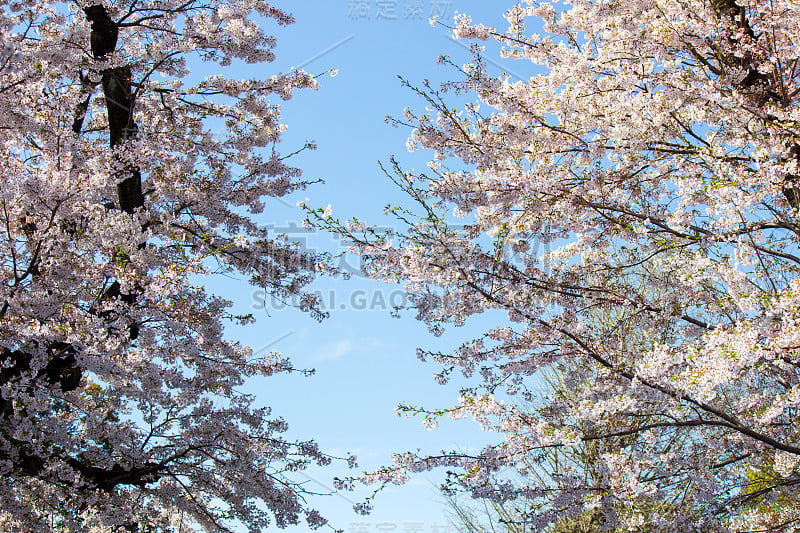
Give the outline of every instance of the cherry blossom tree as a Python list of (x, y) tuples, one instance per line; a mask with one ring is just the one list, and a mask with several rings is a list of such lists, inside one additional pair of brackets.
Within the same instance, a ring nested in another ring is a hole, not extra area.
[[(315, 78), (303, 71), (242, 80), (225, 77), (228, 66), (272, 61), (274, 41), (260, 25), (292, 23), (291, 16), (263, 1), (129, 0), (82, 3), (8, 0), (0, 11), (0, 173), (2, 177), (0, 262), (0, 529), (7, 532), (262, 531), (269, 523), (282, 527), (304, 521), (313, 529), (326, 523), (305, 501), (303, 484), (291, 473), (332, 460), (311, 441), (293, 441), (282, 436), (288, 425), (238, 390), (247, 378), (294, 370), (278, 353), (260, 355), (222, 335), (225, 323), (251, 323), (251, 316), (232, 316), (229, 301), (208, 292), (202, 284), (205, 274), (242, 275), (279, 298), (295, 297), (316, 318), (324, 316), (304, 288), (327, 258), (302, 252), (287, 242), (269, 237), (251, 216), (263, 212), (266, 197), (279, 197), (308, 185), (275, 147), (283, 130), (275, 99), (289, 99), (296, 88), (317, 88)], [(217, 72), (207, 78), (196, 74), (201, 70)]]
[[(800, 224), (800, 157), (799, 2), (778, 0), (573, 0), (563, 7), (527, 0), (508, 10), (505, 32), (457, 16), (452, 35), (472, 42), (473, 61), (463, 66), (441, 59), (459, 71), (457, 79), (438, 90), (426, 84), (415, 90), (427, 103), (424, 112), (409, 111), (394, 123), (413, 128), (408, 147), (433, 152), (428, 171), (408, 172), (396, 165), (388, 174), (415, 202), (416, 207), (390, 207), (403, 229), (379, 235), (355, 221), (345, 224), (318, 211), (310, 219), (352, 238), (368, 273), (380, 280), (405, 283), (418, 317), (436, 334), (447, 327), (468, 325), (476, 314), (497, 317), (496, 325), (449, 353), (420, 350), (419, 356), (442, 364), (442, 383), (458, 370), (470, 381), (451, 408), (400, 407), (435, 424), (440, 417), (471, 417), (499, 438), (482, 452), (398, 453), (395, 464), (366, 477), (376, 483), (403, 482), (409, 473), (436, 468), (449, 469), (448, 487), (498, 502), (523, 497), (530, 505), (533, 531), (548, 531), (592, 517), (594, 531), (701, 532), (800, 531), (800, 428), (796, 422), (800, 397)], [(526, 80), (492, 74), (485, 47), (501, 48), (503, 61), (517, 60), (513, 70), (532, 74)], [(593, 458), (547, 470), (553, 449), (595, 449)], [(563, 368), (563, 385), (571, 394), (538, 393), (543, 370)]]

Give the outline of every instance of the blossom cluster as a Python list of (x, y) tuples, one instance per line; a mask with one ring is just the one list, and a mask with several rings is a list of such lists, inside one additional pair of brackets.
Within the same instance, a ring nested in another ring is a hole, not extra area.
[[(238, 391), (246, 379), (293, 370), (279, 353), (255, 358), (249, 348), (223, 336), (225, 323), (251, 323), (252, 316), (232, 316), (229, 301), (208, 292), (199, 280), (210, 274), (239, 275), (276, 297), (297, 297), (317, 319), (325, 315), (305, 288), (326, 257), (301, 251), (257, 226), (251, 215), (263, 212), (266, 200), (306, 187), (299, 170), (276, 151), (283, 127), (275, 98), (288, 100), (297, 89), (317, 88), (316, 79), (301, 70), (244, 80), (226, 77), (226, 65), (271, 61), (275, 40), (263, 30), (264, 21), (291, 24), (291, 16), (263, 1), (117, 0), (105, 2), (0, 2), (0, 218), (0, 516), (0, 530), (11, 532), (48, 531), (74, 532), (224, 530), (241, 526), (252, 532), (304, 522), (316, 529), (326, 521), (304, 501), (302, 484), (292, 472), (332, 460), (313, 443), (285, 438), (286, 423)], [(221, 74), (199, 80), (190, 74), (206, 62)]]
[[(452, 472), (446, 487), (495, 501), (524, 500), (533, 529), (563, 531), (583, 523), (593, 531), (797, 531), (800, 526), (798, 402), (800, 398), (800, 222), (800, 70), (800, 3), (794, 1), (574, 0), (565, 6), (528, 0), (507, 11), (508, 30), (486, 27), (459, 15), (452, 36), (500, 45), (504, 56), (529, 63), (535, 75), (519, 81), (489, 73), (482, 46), (473, 45), (473, 62), (455, 66), (461, 77), (441, 88), (413, 87), (428, 106), (394, 121), (412, 128), (408, 148), (433, 152), (428, 172), (407, 173), (396, 164), (394, 180), (418, 205), (391, 208), (407, 228), (391, 232), (354, 231), (333, 219), (318, 217), (318, 223), (350, 237), (373, 278), (404, 283), (419, 317), (435, 334), (491, 311), (502, 310), (507, 318), (450, 353), (421, 351), (421, 356), (442, 364), (441, 383), (460, 370), (467, 381), (458, 404), (446, 409), (402, 408), (427, 420), (443, 417), (471, 418), (498, 435), (498, 442), (482, 451), (399, 454), (394, 465), (368, 476), (367, 482), (396, 483), (423, 469), (444, 468)], [(547, 271), (525, 251), (529, 242), (548, 242)], [(458, 110), (447, 103), (447, 91), (476, 97)], [(471, 231), (451, 231), (465, 223)]]

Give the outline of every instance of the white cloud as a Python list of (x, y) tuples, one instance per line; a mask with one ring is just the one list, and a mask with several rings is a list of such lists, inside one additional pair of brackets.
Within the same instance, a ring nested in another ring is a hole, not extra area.
[(316, 360), (333, 360), (338, 359), (348, 354), (353, 351), (353, 344), (351, 340), (347, 339), (334, 343), (330, 343), (325, 345), (319, 350), (314, 358)]
[(364, 354), (373, 355), (384, 354), (388, 346), (377, 339), (372, 337), (360, 338), (354, 337), (334, 342), (328, 343), (317, 349), (312, 359), (314, 361), (335, 360), (351, 354)]

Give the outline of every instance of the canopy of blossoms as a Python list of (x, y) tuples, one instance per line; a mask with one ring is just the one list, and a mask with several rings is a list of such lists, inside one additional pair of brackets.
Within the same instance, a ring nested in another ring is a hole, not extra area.
[[(242, 276), (280, 298), (297, 297), (307, 311), (322, 318), (313, 298), (302, 291), (324, 258), (302, 253), (285, 241), (271, 239), (250, 217), (264, 210), (266, 197), (279, 197), (306, 185), (295, 168), (274, 149), (283, 129), (275, 100), (288, 99), (296, 89), (317, 87), (316, 79), (301, 70), (264, 78), (232, 79), (224, 76), (228, 65), (272, 61), (274, 42), (261, 25), (292, 23), (291, 16), (263, 1), (127, 0), (91, 3), (3, 0), (0, 11), (0, 351), (0, 530), (11, 532), (228, 531), (235, 527), (261, 532), (269, 523), (282, 527), (304, 521), (314, 529), (325, 521), (307, 505), (293, 471), (331, 461), (311, 442), (286, 440), (286, 423), (236, 390), (247, 378), (292, 370), (278, 354), (254, 355), (251, 349), (223, 338), (223, 324), (251, 322), (250, 316), (231, 316), (229, 302), (208, 292), (200, 283), (204, 274), (220, 272)], [(204, 78), (195, 74), (200, 68), (220, 73)]]
[[(533, 531), (573, 531), (568, 524), (588, 524), (586, 531), (732, 532), (800, 530), (800, 426), (796, 423), (800, 396), (800, 127), (799, 84), (800, 2), (755, 0), (572, 0), (566, 6), (527, 0), (507, 12), (507, 30), (485, 27), (462, 15), (451, 29), (454, 37), (473, 40), (473, 62), (456, 68), (460, 78), (438, 90), (428, 86), (416, 89), (428, 106), (394, 122), (413, 128), (409, 148), (434, 153), (426, 173), (409, 173), (397, 166), (389, 174), (417, 205), (391, 208), (404, 229), (379, 235), (357, 223), (343, 224), (317, 211), (311, 219), (351, 237), (374, 279), (405, 283), (419, 316), (435, 333), (493, 309), (506, 312), (506, 318), (451, 353), (419, 353), (442, 364), (441, 382), (458, 370), (469, 379), (458, 404), (446, 409), (402, 408), (434, 423), (440, 416), (470, 417), (499, 435), (497, 443), (477, 453), (398, 454), (396, 464), (367, 477), (377, 483), (403, 482), (408, 473), (442, 466), (451, 472), (447, 487), (498, 501), (525, 497)], [(481, 43), (501, 48), (504, 61), (516, 60), (535, 76), (522, 80), (492, 74)], [(447, 101), (476, 100), (456, 108)]]

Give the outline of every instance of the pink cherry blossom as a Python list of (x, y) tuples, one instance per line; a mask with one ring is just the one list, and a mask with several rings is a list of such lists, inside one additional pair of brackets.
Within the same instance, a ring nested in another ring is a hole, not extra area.
[[(419, 318), (436, 334), (451, 326), (472, 326), (475, 316), (501, 310), (506, 318), (451, 352), (421, 352), (422, 358), (442, 364), (441, 383), (460, 370), (468, 381), (457, 405), (447, 408), (400, 407), (409, 414), (472, 419), (497, 435), (497, 442), (483, 450), (398, 454), (393, 465), (369, 475), (365, 481), (382, 484), (404, 482), (414, 471), (441, 468), (451, 472), (445, 488), (500, 502), (521, 497), (528, 501), (534, 531), (546, 531), (573, 518), (590, 517), (596, 531), (722, 532), (799, 531), (800, 426), (796, 423), (800, 398), (800, 224), (800, 80), (799, 75), (800, 5), (797, 1), (573, 0), (566, 5), (528, 0), (508, 11), (509, 30), (492, 29), (459, 16), (452, 31), (455, 37), (484, 40), (470, 65), (454, 65), (458, 78), (442, 88), (408, 86), (424, 99), (425, 112), (408, 111), (394, 123), (411, 127), (409, 148), (432, 154), (427, 173), (407, 173), (396, 163), (389, 173), (416, 204), (391, 208), (402, 228), (384, 235), (318, 215), (315, 223), (350, 237), (374, 279), (404, 283)], [(502, 61), (520, 60), (518, 71), (535, 73), (527, 80), (492, 74), (491, 46), (502, 46)], [(454, 109), (447, 91), (475, 100)]]
[[(144, 0), (89, 3), (3, 1), (0, 13), (0, 159), (2, 235), (0, 239), (0, 529), (10, 532), (215, 531), (263, 531), (268, 525), (286, 526), (304, 521), (313, 529), (326, 521), (305, 503), (303, 486), (293, 472), (332, 460), (313, 443), (284, 438), (287, 424), (238, 390), (247, 378), (292, 370), (291, 364), (278, 354), (262, 356), (222, 335), (226, 322), (251, 323), (252, 316), (231, 316), (229, 301), (208, 292), (199, 282), (211, 271), (240, 275), (280, 298), (298, 295), (315, 318), (325, 316), (304, 288), (328, 258), (299, 252), (291, 243), (271, 238), (249, 215), (264, 211), (266, 200), (306, 187), (299, 171), (275, 149), (283, 131), (276, 99), (288, 100), (297, 89), (317, 88), (317, 81), (303, 70), (263, 78), (233, 79), (225, 74), (231, 62), (261, 63), (273, 59), (274, 39), (261, 28), (265, 20), (289, 25), (291, 16), (263, 1)], [(205, 63), (220, 73), (201, 80), (189, 75)]]

